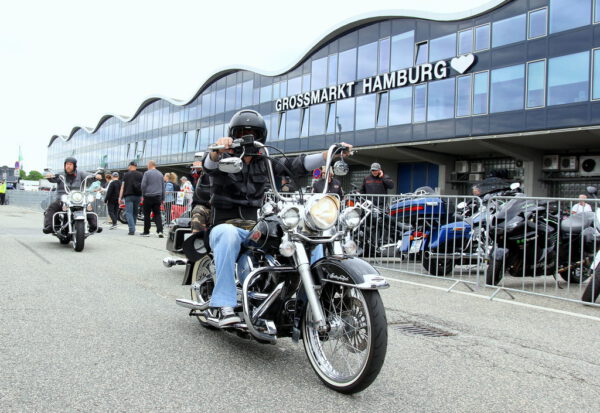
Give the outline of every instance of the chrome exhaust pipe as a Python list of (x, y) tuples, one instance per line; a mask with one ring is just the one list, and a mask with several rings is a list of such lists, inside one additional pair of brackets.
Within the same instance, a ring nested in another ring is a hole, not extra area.
[(186, 299), (176, 299), (176, 304), (177, 304), (183, 307), (193, 310), (198, 310), (202, 311), (207, 309), (209, 306), (209, 302), (204, 303), (200, 303), (192, 300)]
[(163, 265), (168, 268), (172, 267), (176, 265), (186, 265), (188, 261), (186, 258), (167, 257), (163, 259)]

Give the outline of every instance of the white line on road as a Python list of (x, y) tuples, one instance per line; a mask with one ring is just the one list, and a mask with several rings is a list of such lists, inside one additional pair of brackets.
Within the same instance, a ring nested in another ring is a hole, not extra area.
[[(493, 301), (498, 302), (540, 310), (585, 319), (587, 319), (600, 322), (600, 317), (591, 316), (562, 310), (555, 309), (509, 300), (494, 298)], [(427, 284), (404, 280), (401, 280), (390, 277), (384, 277), (388, 280), (411, 285), (423, 287), (448, 292), (448, 287), (440, 287)], [(488, 296), (477, 294), (475, 293), (453, 290), (450, 292), (477, 298), (489, 300)]]

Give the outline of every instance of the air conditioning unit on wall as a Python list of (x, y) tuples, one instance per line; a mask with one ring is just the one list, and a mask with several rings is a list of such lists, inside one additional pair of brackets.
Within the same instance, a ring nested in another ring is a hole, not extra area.
[(579, 160), (579, 171), (581, 176), (600, 176), (600, 156), (581, 156)]
[(484, 167), (482, 162), (471, 162), (470, 167), (470, 172), (475, 173), (483, 173), (484, 171)]
[(543, 171), (558, 171), (560, 168), (559, 159), (559, 155), (544, 155), (543, 157), (542, 168)]
[(469, 162), (467, 161), (456, 161), (455, 164), (455, 172), (458, 173), (468, 173), (469, 171)]
[(577, 171), (578, 169), (578, 160), (577, 156), (565, 156), (560, 158), (560, 170), (563, 171)]
[(484, 174), (482, 173), (470, 173), (469, 176), (469, 181), (470, 181), (474, 182), (483, 180)]

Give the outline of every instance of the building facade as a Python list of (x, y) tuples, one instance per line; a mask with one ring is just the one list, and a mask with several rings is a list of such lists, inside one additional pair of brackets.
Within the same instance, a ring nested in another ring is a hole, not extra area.
[(105, 114), (94, 128), (74, 127), (68, 136), (52, 136), (48, 148), (48, 165), (60, 169), (65, 156), (76, 156), (83, 168), (124, 169), (130, 160), (156, 160), (160, 167), (190, 164), (194, 154), (227, 133), (227, 121), (241, 107), (260, 111), (269, 125), (269, 142), (288, 154), (322, 150), (335, 141), (346, 141), (359, 149), (344, 185), (361, 182), (371, 162), (378, 161), (397, 183), (397, 192), (407, 192), (425, 184), (439, 188), (442, 193), (466, 193), (472, 183), (495, 171), (522, 182), (528, 195), (576, 196), (587, 185), (600, 183), (600, 145), (596, 144), (600, 130), (600, 24), (600, 0), (517, 0), (493, 1), (473, 16), (450, 16), (451, 21), (428, 15), (365, 17), (331, 31), (288, 71), (273, 77), (242, 69), (225, 70), (211, 76), (188, 103), (154, 96), (143, 102), (131, 119)]

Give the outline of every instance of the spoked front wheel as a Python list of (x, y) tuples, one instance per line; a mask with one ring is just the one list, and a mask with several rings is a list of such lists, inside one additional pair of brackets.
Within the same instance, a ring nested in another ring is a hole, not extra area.
[(314, 322), (310, 306), (306, 311), (303, 323), (303, 338), (305, 350), (311, 365), (321, 380), (329, 387), (339, 392), (348, 394), (362, 391), (374, 381), (383, 365), (387, 348), (387, 322), (381, 297), (377, 291), (368, 291), (335, 284), (324, 284), (320, 299), (329, 332), (320, 332)]
[[(215, 284), (214, 279), (215, 270), (213, 261), (211, 255), (206, 255), (195, 263), (192, 271), (191, 284), (191, 299), (202, 304), (210, 301)], [(206, 322), (206, 318), (203, 316), (196, 316), (201, 325), (210, 329), (215, 329)]]

